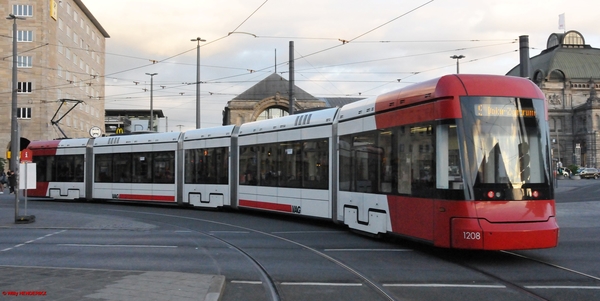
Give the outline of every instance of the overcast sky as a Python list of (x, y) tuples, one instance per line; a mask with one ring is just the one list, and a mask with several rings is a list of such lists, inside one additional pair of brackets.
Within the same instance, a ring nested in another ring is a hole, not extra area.
[(189, 40), (199, 37), (207, 41), (201, 43), (201, 120), (203, 128), (221, 126), (223, 109), (230, 100), (274, 72), (289, 80), (289, 42), (294, 40), (295, 74), (296, 85), (316, 97), (373, 96), (414, 83), (456, 72), (456, 60), (450, 59), (451, 55), (465, 55), (460, 62), (460, 73), (505, 74), (519, 63), (518, 37), (527, 34), (530, 40), (530, 56), (538, 55), (545, 47), (550, 33), (559, 32), (559, 14), (565, 14), (566, 30), (578, 30), (592, 47), (600, 48), (600, 34), (597, 1), (589, 0), (451, 0), (212, 0), (83, 0), (86, 6), (110, 35), (106, 42), (106, 109), (150, 108), (150, 77), (144, 73), (158, 73), (154, 78), (154, 109), (161, 109), (168, 118), (169, 132), (195, 128), (196, 87), (196, 43)]

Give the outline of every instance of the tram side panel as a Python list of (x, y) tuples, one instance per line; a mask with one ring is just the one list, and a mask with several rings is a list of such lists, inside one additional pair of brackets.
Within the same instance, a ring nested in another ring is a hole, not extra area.
[[(351, 228), (373, 234), (392, 232), (392, 217), (388, 203), (388, 193), (391, 188), (392, 176), (392, 170), (388, 167), (391, 162), (390, 154), (385, 152), (385, 148), (379, 146), (382, 141), (391, 136), (386, 133), (382, 134), (376, 130), (374, 116), (360, 116), (359, 111), (365, 112), (372, 106), (371, 102), (366, 101), (359, 103), (342, 108), (338, 129), (339, 141), (338, 145), (339, 169), (339, 189), (337, 205), (338, 220), (342, 221)], [(387, 165), (382, 165), (384, 161)]]
[(233, 126), (203, 129), (189, 131), (184, 134), (183, 150), (184, 162), (183, 166), (184, 170), (183, 175), (183, 203), (199, 207), (214, 208), (231, 205), (229, 165), (231, 164), (231, 135), (235, 127)]
[(27, 147), (33, 151), (33, 162), (36, 163), (36, 178), (37, 180), (36, 189), (28, 190), (28, 196), (51, 197), (55, 199), (72, 200), (85, 197), (86, 191), (84, 180), (86, 169), (85, 160), (87, 143), (92, 140), (87, 139), (75, 139), (44, 141), (34, 141)]
[(175, 171), (177, 156), (178, 137), (180, 133), (161, 133), (159, 134), (150, 134), (97, 138), (94, 147), (94, 180), (93, 199), (101, 199), (131, 201), (142, 201), (175, 203), (177, 174)]
[(331, 202), (332, 192), (330, 191), (331, 157), (330, 150), (332, 131), (331, 125), (336, 109), (330, 109), (322, 111), (279, 118), (274, 121), (246, 124), (241, 126), (238, 140), (239, 146), (239, 184), (238, 188), (239, 198), (239, 207), (303, 215), (331, 219)]

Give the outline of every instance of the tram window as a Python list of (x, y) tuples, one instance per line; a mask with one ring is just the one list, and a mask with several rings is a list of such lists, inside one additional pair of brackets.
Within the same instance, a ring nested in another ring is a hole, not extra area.
[(259, 181), (259, 186), (278, 186), (278, 165), (279, 161), (278, 157), (277, 146), (276, 144), (267, 144), (260, 147), (259, 158), (260, 162), (259, 169), (260, 176)]
[(228, 184), (228, 148), (191, 149), (185, 151), (185, 184)]
[(82, 155), (77, 155), (79, 156), (74, 156), (74, 167), (75, 165), (74, 172), (74, 180), (77, 182), (83, 182), (84, 180), (84, 156)]
[(165, 151), (163, 152), (156, 152), (152, 153), (152, 162), (147, 163), (153, 167), (154, 177), (154, 183), (174, 183), (174, 173), (173, 173), (175, 166), (174, 152), (170, 151)]
[(74, 182), (83, 180), (83, 155), (64, 155), (62, 156), (56, 156), (55, 158), (56, 170), (55, 168), (56, 173), (55, 180), (59, 182)]
[(352, 191), (352, 137), (353, 136), (349, 135), (339, 137), (339, 189), (342, 191)]
[(391, 191), (391, 183), (392, 174), (391, 165), (388, 165), (389, 169), (388, 179), (390, 182), (386, 182), (386, 164), (390, 164), (386, 156), (391, 154), (391, 132), (383, 131), (385, 132), (377, 132), (361, 133), (358, 135), (346, 136), (340, 137), (340, 190), (363, 192), (384, 192)]
[(436, 144), (437, 148), (436, 152), (437, 172), (436, 176), (438, 189), (449, 189), (462, 190), (464, 185), (462, 179), (462, 174), (458, 146), (458, 139), (456, 125), (452, 124), (441, 124), (436, 127)]
[(280, 154), (279, 164), (280, 172), (280, 186), (294, 188), (302, 188), (302, 143), (292, 141), (290, 142), (286, 142), (280, 143), (278, 150)]
[(152, 164), (152, 153), (146, 152), (141, 153), (132, 153), (132, 181), (135, 183), (152, 183), (152, 170), (151, 172)]
[(397, 159), (398, 179), (397, 189), (399, 194), (405, 194), (418, 197), (431, 197), (434, 193), (434, 185), (436, 173), (435, 163), (435, 138), (433, 134), (433, 126), (428, 123), (407, 126), (407, 130), (411, 135), (398, 135), (398, 155)]
[(329, 167), (328, 160), (329, 162), (328, 153), (328, 140), (314, 140), (304, 142), (303, 149), (303, 168), (305, 176), (303, 186), (304, 188), (319, 189), (327, 189), (328, 185), (329, 173), (328, 174)]
[(239, 171), (240, 177), (240, 184), (245, 185), (257, 185), (257, 150), (256, 152), (257, 147), (251, 146), (240, 147)]
[[(240, 185), (253, 185), (279, 187), (320, 189), (329, 189), (329, 141), (325, 138), (316, 140), (294, 141), (257, 145), (250, 147), (240, 147)], [(255, 164), (256, 160), (261, 164)]]
[(119, 154), (114, 154), (113, 159), (113, 180), (120, 183), (131, 183), (131, 160), (132, 162), (131, 154), (127, 153), (117, 153)]
[(55, 169), (54, 165), (55, 159), (54, 161), (55, 156), (36, 156), (33, 158), (33, 162), (36, 163), (37, 168), (36, 169), (36, 177), (38, 182), (49, 182), (54, 181), (54, 175)]
[(99, 154), (95, 156), (95, 182), (109, 183), (112, 182), (112, 154)]

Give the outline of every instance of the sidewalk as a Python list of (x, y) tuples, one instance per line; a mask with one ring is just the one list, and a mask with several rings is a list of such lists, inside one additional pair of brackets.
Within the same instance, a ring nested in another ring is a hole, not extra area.
[[(27, 297), (32, 300), (141, 300), (219, 301), (224, 288), (226, 277), (219, 275), (208, 275), (188, 273), (156, 271), (134, 271), (21, 266), (0, 266), (0, 300), (21, 299), (15, 297)], [(0, 195), (0, 232), (8, 233), (12, 229), (121, 229), (144, 230), (151, 229), (155, 226), (118, 217), (95, 216), (91, 214), (77, 213), (35, 208), (35, 203), (30, 203), (29, 215), (36, 215), (35, 222), (28, 224), (15, 224), (14, 195), (6, 192)], [(14, 251), (12, 246), (2, 245), (0, 249), (0, 255)], [(22, 196), (19, 203), (19, 215), (24, 215), (24, 198)]]

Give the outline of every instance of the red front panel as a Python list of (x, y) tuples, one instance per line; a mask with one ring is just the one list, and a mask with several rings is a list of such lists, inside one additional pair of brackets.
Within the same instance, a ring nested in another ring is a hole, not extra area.
[(388, 196), (388, 203), (392, 228), (394, 233), (424, 240), (430, 241), (437, 247), (492, 250), (507, 250), (549, 248), (557, 246), (559, 229), (555, 219), (555, 210), (554, 201), (465, 201), (436, 200), (396, 196)]
[(429, 199), (417, 198), (398, 196), (388, 196), (388, 204), (390, 215), (392, 230), (395, 233), (409, 236), (429, 241), (433, 241), (434, 232), (433, 213), (433, 200)]
[[(444, 247), (471, 249), (498, 250), (511, 250), (549, 248), (557, 246), (559, 229), (555, 219), (555, 210), (554, 201), (546, 200), (538, 201), (490, 201), (440, 202), (446, 208), (457, 207), (464, 207), (460, 204), (472, 204), (471, 214), (455, 214), (462, 210), (450, 209), (456, 213), (446, 216), (440, 216), (436, 230), (439, 230), (435, 244)], [(450, 237), (446, 238), (444, 233), (449, 233)], [(449, 225), (450, 229), (443, 226)]]

